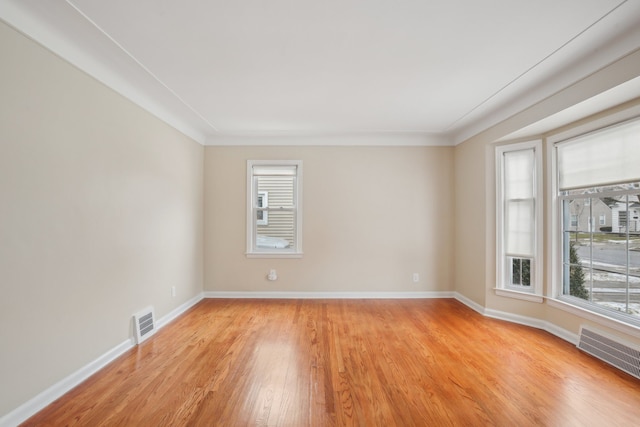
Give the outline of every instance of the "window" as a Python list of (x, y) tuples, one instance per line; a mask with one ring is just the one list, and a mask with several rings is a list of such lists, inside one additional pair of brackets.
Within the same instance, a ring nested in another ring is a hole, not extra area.
[[(640, 168), (637, 163), (640, 158), (640, 119), (598, 130), (569, 140), (556, 143), (555, 150), (557, 213), (557, 225), (556, 252), (559, 258), (554, 265), (556, 287), (553, 296), (560, 301), (598, 314), (640, 326), (640, 224), (636, 218), (640, 205)], [(600, 225), (607, 225), (607, 217), (611, 218), (609, 226), (597, 228), (592, 226), (596, 209), (604, 209), (606, 214), (598, 214)]]
[(258, 191), (257, 200), (257, 225), (268, 226), (268, 212), (262, 208), (268, 208), (268, 191)]
[(248, 160), (247, 168), (247, 257), (300, 257), (302, 253), (301, 245), (302, 239), (301, 231), (302, 221), (301, 197), (302, 185), (302, 161), (264, 161)]
[(529, 142), (500, 146), (496, 149), (497, 183), (497, 294), (541, 302), (542, 298), (541, 273), (541, 252), (542, 208), (540, 198), (541, 192), (541, 141)]
[(625, 211), (622, 211), (618, 212), (618, 227), (621, 229), (625, 229), (627, 225), (627, 212)]

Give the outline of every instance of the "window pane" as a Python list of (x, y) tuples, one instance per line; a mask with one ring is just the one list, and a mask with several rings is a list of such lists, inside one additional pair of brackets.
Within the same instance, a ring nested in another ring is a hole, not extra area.
[[(632, 315), (640, 318), (640, 202), (637, 194), (624, 194), (611, 197), (593, 198), (590, 209), (594, 212), (598, 210), (601, 223), (610, 224), (596, 229), (583, 228), (585, 217), (588, 223), (589, 216), (584, 215), (584, 199), (563, 200), (564, 218), (565, 253), (564, 262), (565, 269), (563, 294), (587, 300), (602, 308)], [(578, 227), (574, 226), (573, 217), (577, 217)]]
[(591, 273), (589, 278), (593, 280), (593, 302), (603, 307), (623, 312), (627, 312), (627, 291), (626, 274), (623, 272), (624, 266), (607, 266), (609, 267), (594, 268)]
[[(269, 175), (255, 176), (258, 197), (256, 209), (256, 247), (263, 249), (269, 248), (276, 249), (293, 248), (295, 241), (295, 220), (294, 199), (295, 177), (291, 176)], [(264, 204), (265, 198), (260, 198), (261, 194), (268, 195), (268, 204)]]
[(581, 232), (585, 232), (590, 231), (589, 222), (590, 224), (590, 206), (585, 204), (585, 199), (575, 199), (570, 201), (569, 205), (570, 211), (571, 222), (570, 226), (572, 231)]
[(511, 284), (519, 286), (531, 286), (531, 260), (524, 258), (512, 258), (511, 265)]
[(294, 189), (295, 177), (287, 176), (257, 176), (255, 178), (257, 182), (257, 194), (264, 193), (268, 194), (268, 205), (269, 209), (288, 208), (294, 207)]
[(636, 232), (630, 234), (629, 247), (630, 248), (629, 255), (630, 258), (629, 263), (629, 291), (630, 295), (629, 314), (640, 317), (640, 232)]
[(528, 200), (512, 201), (507, 201), (506, 212), (506, 230), (505, 234), (506, 246), (506, 253), (513, 255), (533, 256), (534, 248), (535, 229), (534, 212), (534, 201), (531, 199)]
[(257, 237), (256, 241), (257, 247), (278, 248), (292, 247), (295, 241), (295, 212), (291, 210), (286, 210), (282, 211), (269, 209), (268, 214), (268, 225), (257, 225)]

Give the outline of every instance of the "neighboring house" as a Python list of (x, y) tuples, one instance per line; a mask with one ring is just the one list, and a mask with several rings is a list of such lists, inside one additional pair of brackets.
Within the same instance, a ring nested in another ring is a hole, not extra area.
[(604, 227), (612, 227), (612, 209), (603, 199), (597, 198), (592, 199), (578, 200), (574, 200), (570, 202), (571, 209), (570, 230), (591, 231), (599, 231)]
[(596, 198), (580, 200), (574, 200), (570, 202), (571, 211), (570, 224), (570, 230), (574, 231), (576, 230), (584, 232), (593, 231), (610, 231), (616, 233), (622, 233), (627, 231), (627, 223), (631, 232), (640, 232), (640, 202), (638, 196), (629, 196), (629, 206), (627, 212), (627, 205), (625, 201), (618, 201), (607, 198)]
[(618, 233), (623, 233), (627, 232), (627, 227), (629, 232), (640, 232), (640, 204), (638, 196), (634, 195), (629, 197), (629, 204), (627, 209), (627, 203), (621, 202), (616, 202), (612, 207), (612, 231)]

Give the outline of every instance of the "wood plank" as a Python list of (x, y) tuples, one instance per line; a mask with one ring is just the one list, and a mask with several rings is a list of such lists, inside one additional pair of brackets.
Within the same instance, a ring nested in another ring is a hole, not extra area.
[(540, 425), (636, 425), (640, 417), (640, 381), (584, 353), (560, 339), (542, 331), (483, 317), (453, 299), (421, 300), (230, 300), (205, 299), (147, 341), (135, 348), (25, 422), (23, 426), (245, 426), (311, 426)]

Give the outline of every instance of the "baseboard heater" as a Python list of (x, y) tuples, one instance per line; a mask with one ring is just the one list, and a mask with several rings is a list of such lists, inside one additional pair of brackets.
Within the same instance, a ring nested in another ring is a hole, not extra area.
[(154, 311), (152, 307), (147, 308), (133, 315), (134, 321), (134, 326), (136, 337), (136, 343), (139, 344), (150, 337), (154, 334), (156, 329), (154, 315)]
[(610, 364), (635, 377), (640, 379), (640, 348), (624, 341), (619, 338), (590, 328), (583, 325), (580, 329), (579, 341), (577, 347), (582, 350)]

